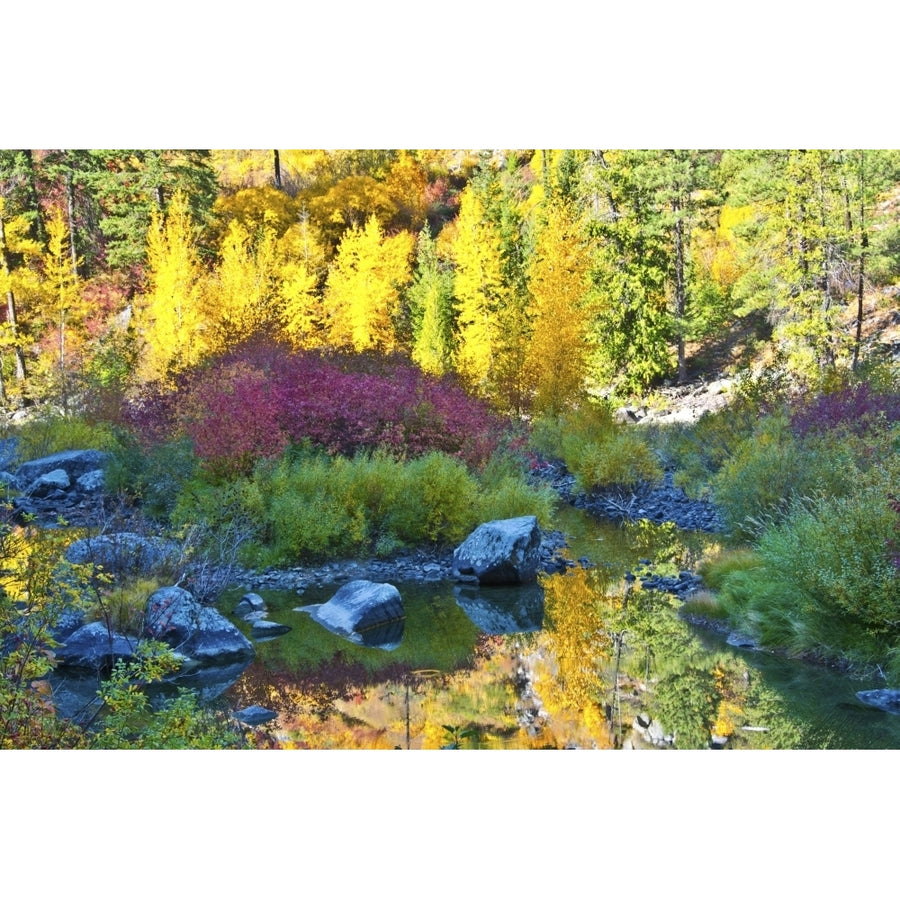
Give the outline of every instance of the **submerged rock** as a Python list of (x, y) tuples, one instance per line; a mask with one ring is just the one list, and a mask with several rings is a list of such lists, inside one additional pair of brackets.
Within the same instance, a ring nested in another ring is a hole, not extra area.
[(857, 698), (864, 703), (890, 713), (900, 715), (900, 690), (894, 689), (874, 689), (876, 690), (861, 691), (856, 694)]
[(487, 584), (522, 584), (534, 581), (541, 563), (541, 533), (536, 516), (523, 516), (504, 520), (497, 520), (480, 525), (455, 551), (453, 557), (453, 575), (457, 580)]
[(234, 713), (234, 718), (248, 725), (256, 725), (265, 723), (273, 720), (277, 718), (277, 712), (255, 705), (245, 708)]
[(290, 632), (292, 627), (264, 619), (260, 619), (252, 624), (251, 637), (258, 639), (264, 639), (278, 636)]
[(500, 587), (479, 588), (473, 585), (459, 585), (454, 588), (456, 602), (470, 620), (487, 634), (512, 634), (538, 631), (543, 627), (544, 609), (544, 589), (536, 584), (514, 589), (504, 589)]

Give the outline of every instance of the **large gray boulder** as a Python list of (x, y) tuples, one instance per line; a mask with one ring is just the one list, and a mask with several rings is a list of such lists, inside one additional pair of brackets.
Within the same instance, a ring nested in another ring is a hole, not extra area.
[(38, 498), (46, 497), (57, 491), (68, 491), (71, 485), (71, 480), (67, 472), (63, 469), (59, 468), (44, 474), (31, 483), (28, 489), (28, 493), (32, 496)]
[(396, 587), (390, 584), (356, 579), (343, 585), (328, 602), (299, 608), (329, 630), (357, 644), (373, 645), (366, 634), (376, 633), (380, 636), (377, 645), (389, 650), (385, 644), (381, 643), (380, 637), (387, 628), (394, 634), (398, 631), (402, 638), (402, 629), (390, 628), (397, 623), (401, 624), (406, 617), (400, 594)]
[(510, 584), (525, 584), (535, 580), (540, 563), (541, 532), (535, 515), (498, 520), (482, 524), (455, 550), (453, 557), (453, 577), (460, 581), (489, 585)]
[(55, 650), (59, 665), (81, 668), (96, 669), (107, 668), (119, 659), (129, 659), (134, 657), (138, 641), (109, 630), (105, 623), (93, 622), (79, 628), (66, 638), (65, 642)]
[(68, 547), (65, 555), (68, 562), (75, 564), (94, 564), (113, 574), (134, 574), (149, 573), (164, 567), (174, 565), (181, 558), (182, 549), (177, 543), (156, 537), (148, 537), (130, 532), (120, 532), (76, 540)]
[(88, 472), (103, 468), (109, 458), (110, 454), (95, 450), (70, 450), (22, 463), (14, 473), (19, 483), (23, 485), (27, 485), (32, 483), (42, 476), (58, 469), (63, 469), (73, 482)]
[(182, 654), (205, 664), (219, 664), (251, 658), (254, 654), (253, 646), (247, 638), (217, 610), (204, 606), (189, 592), (175, 585), (156, 590), (148, 599), (145, 609), (145, 636), (162, 641)]

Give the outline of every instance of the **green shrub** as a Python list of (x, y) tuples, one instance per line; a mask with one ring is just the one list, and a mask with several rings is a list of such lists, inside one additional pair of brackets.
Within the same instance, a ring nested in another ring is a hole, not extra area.
[(546, 527), (552, 518), (556, 497), (554, 491), (549, 486), (543, 485), (534, 486), (529, 484), (520, 476), (505, 476), (482, 487), (478, 497), (476, 515), (480, 521), (510, 518), (528, 515), (535, 515), (542, 526)]
[(800, 589), (799, 597), (805, 617), (815, 617), (824, 609), (838, 615), (850, 617), (871, 633), (900, 634), (900, 572), (891, 557), (890, 548), (898, 533), (898, 515), (881, 489), (869, 488), (854, 495), (793, 502), (787, 521), (764, 532), (759, 542), (759, 553), (770, 571), (780, 573), (785, 582)]
[(70, 450), (99, 450), (109, 452), (115, 452), (121, 449), (119, 437), (110, 425), (93, 423), (77, 416), (66, 416), (48, 413), (27, 421), (17, 427), (15, 433), (18, 439), (17, 453), (20, 460), (31, 460)]
[(536, 422), (532, 433), (531, 444), (537, 451), (554, 458), (561, 458), (571, 473), (575, 476), (578, 489), (584, 491), (599, 487), (612, 485), (633, 486), (642, 481), (659, 479), (662, 475), (662, 469), (645, 436), (631, 428), (615, 422), (609, 404), (597, 402), (584, 405), (578, 409), (555, 418), (546, 418)]
[(792, 432), (785, 416), (774, 415), (765, 418), (753, 434), (741, 442), (733, 455), (722, 467), (712, 480), (713, 496), (720, 508), (727, 527), (738, 538), (751, 539), (769, 522), (782, 520), (792, 499), (804, 496), (840, 496), (851, 492), (858, 479), (858, 472), (850, 445), (829, 437), (802, 442)]
[(793, 500), (783, 520), (771, 523), (761, 534), (754, 554), (746, 557), (746, 563), (721, 572), (719, 596), (734, 625), (753, 634), (762, 644), (794, 653), (845, 659), (876, 666), (886, 662), (900, 635), (900, 574), (891, 551), (900, 523), (890, 501), (880, 487), (870, 487), (848, 496)]
[(106, 487), (108, 492), (123, 495), (141, 504), (146, 513), (155, 519), (168, 520), (179, 502), (179, 496), (189, 482), (195, 477), (198, 465), (191, 443), (186, 439), (175, 440), (153, 446), (145, 450), (132, 439), (123, 438), (113, 453), (105, 469)]
[[(186, 482), (171, 519), (178, 526), (211, 521), (213, 533), (223, 533), (241, 516), (253, 534), (240, 555), (244, 565), (262, 566), (290, 564), (297, 561), (364, 555), (387, 556), (405, 547), (428, 543), (446, 545), (460, 543), (481, 520), (535, 514), (542, 523), (550, 522), (555, 494), (545, 486), (533, 487), (504, 464), (488, 467), (480, 480), (460, 460), (437, 451), (404, 462), (383, 451), (360, 454), (351, 459), (301, 447), (289, 449), (278, 461), (259, 462), (251, 477), (237, 481), (229, 490), (208, 484), (201, 478)], [(235, 501), (224, 506), (226, 494)]]
[(710, 481), (734, 453), (743, 440), (752, 434), (758, 420), (755, 412), (747, 403), (733, 403), (724, 409), (703, 415), (694, 423), (642, 426), (653, 447), (675, 470), (674, 483), (691, 496), (704, 497), (711, 492)]
[(703, 561), (698, 568), (698, 572), (709, 587), (715, 590), (720, 589), (729, 577), (735, 574), (733, 573), (757, 569), (763, 564), (757, 552), (749, 548), (724, 549), (714, 557)]
[(133, 581), (117, 585), (108, 591), (101, 600), (93, 604), (87, 615), (88, 620), (105, 622), (113, 631), (128, 635), (142, 636), (146, 603), (150, 595), (162, 585), (157, 579), (140, 578)]
[(404, 472), (404, 489), (390, 519), (393, 531), (403, 540), (411, 544), (426, 541), (445, 543), (455, 543), (463, 540), (476, 523), (478, 487), (477, 482), (462, 462), (437, 452), (433, 452), (407, 463)]

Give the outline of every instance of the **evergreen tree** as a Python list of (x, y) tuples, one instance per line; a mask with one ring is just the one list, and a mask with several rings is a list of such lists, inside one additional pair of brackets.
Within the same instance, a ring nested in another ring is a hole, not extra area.
[(639, 154), (634, 151), (608, 151), (596, 150), (585, 160), (581, 189), (593, 251), (592, 279), (598, 299), (592, 335), (594, 349), (591, 367), (593, 376), (602, 383), (620, 378), (626, 387), (642, 390), (654, 380), (670, 372), (669, 341), (672, 331), (665, 290), (670, 271), (669, 238), (656, 211), (653, 195), (638, 176)]
[(89, 186), (104, 212), (100, 226), (107, 239), (106, 259), (110, 267), (128, 269), (142, 262), (148, 245), (147, 235), (152, 213), (164, 214), (176, 192), (180, 189), (195, 222), (205, 223), (215, 199), (217, 188), (216, 175), (211, 165), (209, 150), (91, 150), (92, 165), (88, 177)]

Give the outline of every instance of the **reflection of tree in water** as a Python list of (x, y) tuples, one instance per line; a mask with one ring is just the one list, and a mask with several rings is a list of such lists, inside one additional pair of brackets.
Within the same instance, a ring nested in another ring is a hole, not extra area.
[[(605, 745), (608, 741), (603, 726), (606, 720), (603, 709), (605, 689), (604, 673), (610, 661), (613, 645), (609, 623), (621, 602), (621, 597), (607, 595), (610, 579), (609, 572), (599, 569), (575, 569), (564, 575), (553, 576), (542, 579), (545, 595), (545, 628), (542, 642), (547, 654), (546, 662), (553, 667), (548, 678), (540, 678), (538, 688), (543, 704), (552, 719), (574, 714), (576, 724), (586, 728), (594, 737)], [(558, 732), (559, 722), (553, 728)]]
[[(778, 692), (765, 684), (762, 674), (748, 668), (740, 657), (730, 652), (707, 652), (687, 623), (677, 615), (682, 602), (666, 593), (645, 591), (616, 579), (603, 569), (577, 570), (544, 579), (546, 610), (545, 630), (538, 640), (553, 662), (552, 678), (542, 679), (538, 691), (552, 719), (572, 712), (595, 734), (605, 729), (610, 744), (621, 747), (632, 716), (642, 711), (658, 719), (667, 733), (674, 734), (677, 748), (708, 747), (714, 733), (736, 748), (784, 748), (802, 746), (806, 727), (787, 712), (788, 706)], [(561, 733), (558, 720), (552, 727), (557, 734)]]

